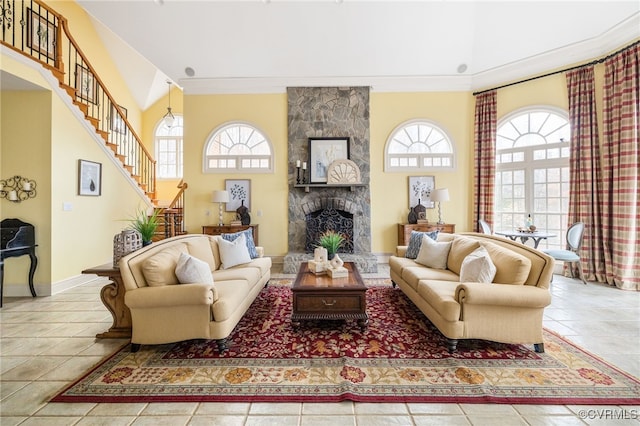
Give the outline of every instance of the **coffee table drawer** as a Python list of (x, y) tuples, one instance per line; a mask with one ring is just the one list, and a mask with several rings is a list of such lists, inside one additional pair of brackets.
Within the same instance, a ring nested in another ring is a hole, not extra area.
[(309, 294), (299, 294), (294, 299), (294, 312), (302, 313), (303, 312), (349, 312), (354, 311), (363, 312), (365, 305), (364, 295), (324, 294), (319, 295)]

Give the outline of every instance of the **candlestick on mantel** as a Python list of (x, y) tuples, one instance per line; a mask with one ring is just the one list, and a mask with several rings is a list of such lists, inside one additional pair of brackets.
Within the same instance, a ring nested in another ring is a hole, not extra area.
[(307, 169), (307, 164), (308, 163), (304, 162), (302, 164), (302, 169), (305, 170)]
[(300, 168), (301, 164), (301, 161), (299, 160), (297, 160), (296, 165), (297, 168)]

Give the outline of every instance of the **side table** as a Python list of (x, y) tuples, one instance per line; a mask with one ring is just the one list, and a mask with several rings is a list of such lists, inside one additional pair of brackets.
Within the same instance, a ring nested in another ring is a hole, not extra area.
[(111, 312), (113, 319), (113, 325), (105, 332), (96, 335), (97, 338), (130, 338), (132, 326), (131, 314), (129, 308), (125, 305), (124, 300), (125, 290), (119, 268), (114, 268), (112, 263), (106, 264), (87, 269), (82, 271), (83, 274), (94, 274), (103, 277), (109, 278), (112, 282), (104, 286), (101, 290), (101, 299), (106, 308)]

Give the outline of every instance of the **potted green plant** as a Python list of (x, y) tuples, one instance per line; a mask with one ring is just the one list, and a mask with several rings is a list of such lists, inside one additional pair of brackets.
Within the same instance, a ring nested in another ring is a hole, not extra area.
[(140, 209), (137, 213), (131, 220), (130, 228), (139, 232), (142, 236), (143, 246), (150, 244), (159, 224), (158, 216), (159, 210), (155, 208), (153, 214), (148, 215), (146, 209)]
[(323, 233), (319, 238), (318, 242), (319, 246), (324, 247), (327, 251), (328, 255), (328, 259), (331, 260), (342, 244), (344, 243), (345, 239), (343, 235), (332, 230), (328, 230)]

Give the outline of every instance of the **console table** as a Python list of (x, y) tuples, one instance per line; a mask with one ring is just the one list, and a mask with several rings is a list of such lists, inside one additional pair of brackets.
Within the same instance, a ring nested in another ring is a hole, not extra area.
[(440, 224), (434, 223), (418, 224), (398, 223), (398, 245), (408, 245), (410, 239), (411, 231), (426, 232), (430, 232), (437, 231), (447, 233), (455, 233), (455, 224)]
[(28, 280), (30, 291), (33, 297), (37, 297), (34, 286), (34, 276), (38, 261), (35, 252), (35, 233), (34, 226), (18, 219), (4, 219), (0, 224), (0, 307), (2, 307), (3, 295), (4, 267), (4, 261), (8, 258), (28, 255), (30, 259), (30, 267), (28, 276)]
[(130, 310), (124, 303), (125, 290), (120, 271), (117, 267), (114, 268), (112, 262), (104, 265), (94, 267), (82, 271), (83, 274), (94, 274), (100, 276), (109, 278), (112, 282), (106, 285), (102, 288), (100, 296), (103, 303), (111, 313), (113, 318), (113, 325), (105, 332), (96, 335), (97, 338), (131, 338), (132, 323)]
[(202, 233), (210, 235), (220, 235), (224, 233), (233, 233), (243, 231), (247, 229), (251, 229), (252, 231), (253, 239), (256, 246), (260, 245), (259, 244), (258, 239), (258, 232), (259, 224), (254, 224), (252, 225), (208, 225), (202, 226)]

